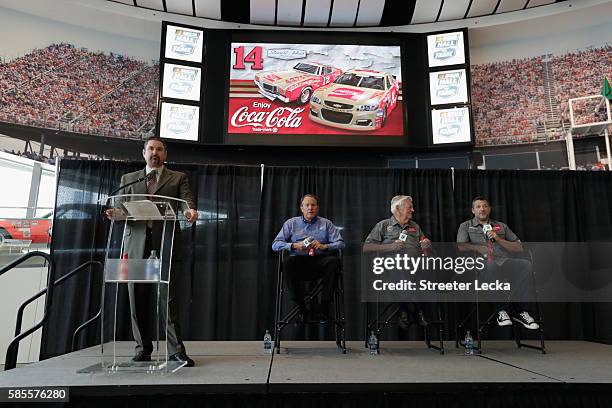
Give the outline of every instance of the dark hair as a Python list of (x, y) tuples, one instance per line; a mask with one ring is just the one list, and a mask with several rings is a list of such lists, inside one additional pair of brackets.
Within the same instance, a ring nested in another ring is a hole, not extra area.
[(476, 196), (472, 201), (472, 209), (473, 207), (475, 202), (478, 201), (486, 201), (489, 206), (490, 206), (490, 202), (488, 198), (484, 196)]
[(316, 201), (318, 206), (318, 197), (316, 195), (309, 193), (304, 195), (303, 195), (300, 201), (300, 207), (301, 207), (305, 198), (310, 197), (314, 198)]
[(154, 141), (158, 141), (162, 143), (164, 147), (164, 150), (167, 151), (167, 145), (165, 141), (159, 137), (155, 136), (149, 136), (145, 141), (143, 147), (145, 150), (148, 143), (148, 142), (154, 140)]

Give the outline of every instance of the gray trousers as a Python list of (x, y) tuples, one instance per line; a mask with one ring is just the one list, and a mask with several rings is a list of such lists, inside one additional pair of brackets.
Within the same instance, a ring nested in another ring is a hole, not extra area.
[[(142, 351), (149, 354), (153, 351), (153, 340), (157, 338), (156, 332), (157, 326), (153, 316), (156, 315), (158, 284), (129, 283), (128, 287), (131, 315), (132, 334), (137, 344), (135, 348), (136, 352)], [(175, 260), (172, 265), (169, 285), (160, 284), (159, 321), (159, 327), (162, 334), (167, 323), (167, 341), (168, 355), (170, 356), (179, 352), (186, 352), (182, 340), (181, 332), (178, 315), (178, 308), (176, 297), (177, 272), (181, 270), (179, 261)], [(145, 245), (145, 254), (149, 254), (152, 249), (160, 249), (153, 242), (150, 230), (148, 230)], [(166, 313), (166, 297), (168, 300), (167, 305), (168, 313)], [(169, 296), (165, 288), (169, 286)]]

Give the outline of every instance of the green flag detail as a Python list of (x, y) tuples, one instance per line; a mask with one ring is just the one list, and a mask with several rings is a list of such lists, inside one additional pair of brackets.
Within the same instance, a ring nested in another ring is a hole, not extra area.
[(612, 101), (612, 88), (609, 82), (607, 77), (605, 77), (603, 81), (602, 87), (601, 94), (602, 95), (609, 100)]

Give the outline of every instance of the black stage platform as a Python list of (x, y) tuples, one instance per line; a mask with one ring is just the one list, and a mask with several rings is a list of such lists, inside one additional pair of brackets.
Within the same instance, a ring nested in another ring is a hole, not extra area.
[[(484, 355), (468, 357), (448, 341), (445, 355), (426, 349), (422, 342), (381, 342), (381, 355), (370, 356), (361, 342), (347, 342), (348, 354), (342, 355), (333, 342), (313, 342), (283, 341), (281, 354), (264, 355), (261, 342), (228, 342), (186, 342), (189, 353), (196, 362), (196, 367), (183, 369), (173, 374), (77, 374), (77, 370), (93, 365), (99, 361), (99, 347), (93, 347), (8, 371), (0, 374), (0, 387), (69, 386), (71, 406), (133, 406), (144, 401), (149, 406), (207, 406), (222, 407), (268, 406), (380, 407), (395, 406), (440, 407), (487, 406), (562, 407), (612, 407), (612, 346), (580, 341), (547, 341), (547, 355), (528, 349), (518, 349), (511, 341), (487, 341)], [(127, 356), (132, 354), (133, 342), (123, 342), (119, 344), (120, 354)]]

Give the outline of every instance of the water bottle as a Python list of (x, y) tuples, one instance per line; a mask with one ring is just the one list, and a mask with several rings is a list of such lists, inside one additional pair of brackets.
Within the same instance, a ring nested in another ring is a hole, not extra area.
[(369, 354), (371, 355), (375, 355), (379, 354), (379, 344), (378, 339), (374, 332), (375, 331), (371, 331), (371, 334), (368, 340), (369, 350)]
[(151, 250), (151, 253), (148, 259), (146, 264), (145, 277), (146, 280), (158, 280), (159, 278), (158, 263), (158, 259), (156, 250)]
[(264, 342), (264, 354), (272, 354), (272, 339), (268, 329), (267, 331), (266, 329), (263, 342)]
[(469, 356), (474, 355), (473, 342), (473, 338), (470, 332), (471, 331), (467, 331), (464, 341), (465, 341), (465, 355)]
[(128, 254), (127, 252), (122, 255), (119, 265), (119, 273), (118, 280), (123, 281), (128, 280), (129, 276), (129, 267)]

